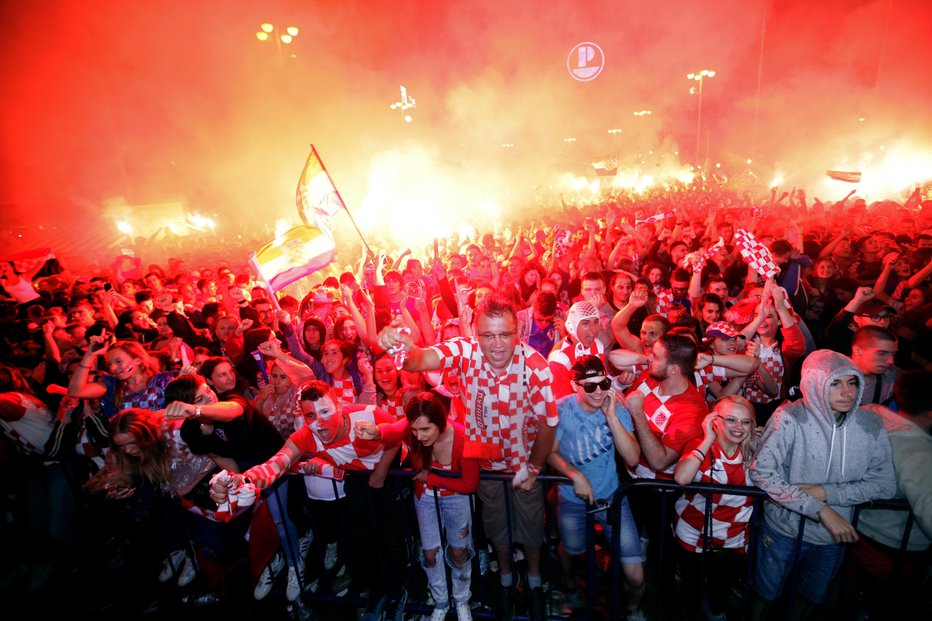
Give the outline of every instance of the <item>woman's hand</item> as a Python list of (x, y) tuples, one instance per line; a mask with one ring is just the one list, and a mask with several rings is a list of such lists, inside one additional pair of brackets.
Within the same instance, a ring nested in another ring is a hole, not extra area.
[(720, 430), (721, 420), (718, 414), (714, 413), (711, 413), (704, 418), (702, 426), (705, 433), (704, 442), (713, 443), (717, 438), (717, 434)]

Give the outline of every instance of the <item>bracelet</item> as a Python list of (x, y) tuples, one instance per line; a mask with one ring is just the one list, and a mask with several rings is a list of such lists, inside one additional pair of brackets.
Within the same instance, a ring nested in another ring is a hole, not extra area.
[(91, 369), (91, 366), (89, 365), (84, 365), (83, 363), (79, 363), (78, 367), (79, 366), (86, 369)]
[(711, 357), (711, 361), (710, 366), (714, 366), (715, 364), (715, 357), (713, 354)]
[(704, 461), (705, 455), (706, 454), (699, 449), (697, 448), (691, 451), (691, 456), (697, 458), (700, 462)]
[(537, 476), (541, 471), (541, 467), (535, 466), (529, 461), (526, 463), (526, 467), (529, 474)]

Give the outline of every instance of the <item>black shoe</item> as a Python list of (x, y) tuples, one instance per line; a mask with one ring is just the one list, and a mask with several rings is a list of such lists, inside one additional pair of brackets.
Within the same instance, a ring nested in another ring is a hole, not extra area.
[(530, 590), (528, 601), (528, 617), (529, 621), (545, 621), (546, 617), (546, 603), (543, 588), (537, 587)]
[(508, 587), (502, 586), (500, 588), (498, 612), (498, 619), (501, 621), (513, 621), (515, 613), (515, 590), (513, 586)]

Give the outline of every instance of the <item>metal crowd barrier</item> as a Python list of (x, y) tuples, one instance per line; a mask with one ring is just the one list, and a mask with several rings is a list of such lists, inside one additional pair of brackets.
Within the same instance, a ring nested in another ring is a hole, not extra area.
[[(644, 480), (622, 481), (609, 509), (616, 512), (615, 523), (620, 524), (620, 498), (645, 489), (665, 495), (692, 492), (703, 494), (707, 497), (703, 534), (708, 539), (710, 524), (711, 503), (707, 500), (714, 494), (744, 495), (754, 498), (740, 614), (741, 620), (748, 619), (754, 573), (756, 541), (759, 534), (766, 493), (755, 487), (702, 484), (679, 485), (672, 481)], [(478, 553), (473, 555), (472, 592), (473, 618), (495, 619), (495, 609), (489, 597), (484, 577), (489, 570), (488, 563), (495, 560), (495, 551), (486, 552), (488, 545), (483, 539), (481, 521), (476, 514), (476, 499), (473, 495), (471, 503), (473, 518), (473, 547)], [(405, 585), (409, 593), (429, 593), (423, 573), (419, 572), (417, 526), (411, 493), (405, 500), (405, 510), (414, 521), (405, 519), (405, 549), (412, 558), (406, 559), (407, 577)], [(573, 614), (572, 619), (606, 618), (604, 614), (594, 616), (597, 579), (595, 545), (596, 532), (593, 512), (588, 510), (586, 525), (586, 609)], [(616, 561), (620, 545), (620, 528), (614, 528), (611, 545), (608, 619), (623, 619), (620, 563)], [(364, 608), (368, 600), (352, 592), (345, 596), (308, 592), (302, 583), (302, 596), (293, 604), (299, 610), (309, 604), (327, 604)], [(559, 535), (555, 526), (547, 530), (548, 540), (542, 543), (541, 558), (541, 574), (546, 590), (553, 589), (556, 576), (552, 534)], [(663, 580), (646, 586), (653, 604), (648, 615), (653, 619), (668, 619), (671, 595), (663, 592)], [(784, 593), (795, 593), (799, 581), (797, 566), (807, 519), (802, 519), (796, 546), (796, 557)], [(862, 508), (878, 508), (910, 511), (909, 504), (902, 500), (887, 500), (863, 504), (856, 507), (853, 520), (855, 527)], [(545, 498), (550, 487), (562, 483), (571, 484), (567, 477), (541, 474), (547, 519), (555, 519)], [(410, 596), (406, 606), (407, 615), (429, 615), (433, 607)], [(663, 576), (664, 566), (674, 558), (661, 537), (656, 576)], [(297, 543), (290, 535), (282, 538), (282, 545), (288, 558), (295, 560), (297, 553)], [(547, 596), (547, 619), (570, 619), (562, 610), (555, 610), (554, 602)], [(482, 472), (480, 477), (485, 480), (500, 480), (504, 486), (510, 485), (512, 475)], [(268, 502), (278, 502), (280, 515), (287, 516), (287, 510), (275, 492), (276, 486), (265, 492)], [(901, 543), (901, 550), (905, 550), (915, 519), (910, 513)], [(388, 476), (401, 481), (409, 479), (416, 473), (406, 470), (392, 470)], [(339, 545), (349, 551), (349, 535), (343, 518)], [(667, 503), (661, 502), (661, 524), (672, 524), (672, 516), (666, 514)], [(702, 554), (700, 584), (704, 578), (707, 549)], [(373, 529), (378, 528), (377, 517), (370, 511), (370, 522)], [(368, 472), (348, 472), (347, 476), (369, 476)], [(515, 559), (509, 519), (509, 546)], [(507, 516), (511, 515), (510, 501), (505, 493)], [(365, 486), (370, 510), (372, 505), (370, 488)], [(448, 592), (452, 593), (449, 571), (447, 571)], [(519, 609), (515, 619), (526, 619)], [(436, 562), (443, 562), (442, 553)], [(789, 620), (789, 606), (785, 617)], [(445, 544), (442, 525), (440, 529)]]

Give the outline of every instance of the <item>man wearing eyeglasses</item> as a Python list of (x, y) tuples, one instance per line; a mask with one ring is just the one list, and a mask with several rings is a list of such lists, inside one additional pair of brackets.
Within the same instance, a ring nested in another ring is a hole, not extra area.
[(402, 347), (406, 353), (403, 369), (409, 372), (439, 370), (452, 372), (457, 376), (464, 393), (466, 441), (464, 456), (479, 459), (481, 467), (487, 471), (513, 474), (512, 485), (507, 487), (497, 480), (481, 480), (478, 493), (483, 503), (483, 524), (486, 534), (494, 544), (499, 565), (501, 585), (498, 618), (509, 621), (514, 617), (515, 581), (512, 576), (510, 541), (523, 545), (527, 560), (530, 594), (528, 615), (531, 620), (544, 620), (545, 605), (540, 572), (540, 553), (544, 538), (544, 496), (541, 483), (535, 480), (551, 451), (556, 427), (559, 421), (551, 386), (552, 374), (545, 359), (535, 349), (518, 341), (516, 311), (509, 301), (496, 294), (483, 300), (476, 310), (476, 336), (472, 338), (454, 338), (430, 347), (416, 347), (410, 336), (399, 330), (397, 323), (383, 329), (379, 335), (379, 345), (386, 350)]
[(825, 347), (846, 355), (850, 356), (854, 331), (863, 326), (872, 325), (888, 329), (897, 311), (882, 300), (876, 297), (876, 292), (870, 287), (859, 287), (850, 301), (831, 321), (825, 330), (824, 343)]
[[(557, 403), (560, 420), (549, 464), (572, 481), (572, 485), (559, 484), (558, 522), (562, 542), (558, 552), (567, 582), (567, 602), (574, 608), (581, 608), (583, 601), (577, 590), (572, 561), (586, 552), (586, 512), (592, 509), (596, 521), (603, 525), (608, 542), (612, 541), (612, 527), (621, 527), (619, 557), (629, 590), (626, 619), (644, 618), (638, 609), (644, 590), (643, 560), (638, 533), (626, 497), (622, 497), (620, 508), (609, 507), (618, 486), (618, 478), (615, 466), (615, 454), (620, 455), (628, 467), (635, 467), (640, 455), (640, 448), (632, 433), (634, 428), (623, 397), (611, 388), (612, 382), (601, 359), (594, 355), (583, 355), (574, 361), (570, 370), (574, 393), (559, 399)], [(640, 393), (634, 393), (633, 401), (644, 400)], [(609, 519), (617, 516), (620, 520), (613, 524)]]

